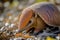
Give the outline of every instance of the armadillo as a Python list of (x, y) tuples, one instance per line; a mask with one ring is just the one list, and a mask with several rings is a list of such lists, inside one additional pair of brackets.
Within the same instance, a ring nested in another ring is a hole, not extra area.
[[(60, 25), (60, 13), (56, 6), (54, 4), (47, 2), (39, 2), (41, 3), (37, 3), (32, 5), (28, 7), (23, 10), (19, 20), (19, 23), (18, 28), (21, 32), (24, 28), (25, 30), (29, 29), (29, 27), (26, 29), (25, 29), (27, 24), (29, 23), (30, 19), (31, 19), (35, 16), (32, 15), (35, 15), (36, 20), (37, 18), (35, 30), (33, 31), (38, 32), (40, 30), (44, 29), (46, 24), (50, 26), (59, 27)], [(31, 25), (30, 27), (32, 27)]]

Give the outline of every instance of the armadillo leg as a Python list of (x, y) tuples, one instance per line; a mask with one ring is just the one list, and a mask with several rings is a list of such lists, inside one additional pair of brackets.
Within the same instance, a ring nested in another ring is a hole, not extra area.
[(41, 18), (37, 18), (37, 26), (35, 27), (34, 34), (40, 32), (38, 31), (42, 31), (45, 27), (46, 24), (44, 22)]

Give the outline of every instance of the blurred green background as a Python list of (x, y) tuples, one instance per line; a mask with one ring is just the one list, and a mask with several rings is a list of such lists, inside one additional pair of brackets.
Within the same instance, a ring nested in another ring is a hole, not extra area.
[(36, 0), (36, 2), (42, 2), (47, 1), (49, 0)]

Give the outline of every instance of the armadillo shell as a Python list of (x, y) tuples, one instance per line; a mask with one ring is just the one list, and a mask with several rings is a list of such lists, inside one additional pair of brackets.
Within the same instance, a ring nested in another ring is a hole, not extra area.
[(42, 18), (45, 23), (51, 26), (60, 26), (60, 13), (56, 6), (52, 4), (48, 4), (46, 5), (42, 5), (40, 8), (36, 9), (36, 12), (38, 12), (38, 15)]

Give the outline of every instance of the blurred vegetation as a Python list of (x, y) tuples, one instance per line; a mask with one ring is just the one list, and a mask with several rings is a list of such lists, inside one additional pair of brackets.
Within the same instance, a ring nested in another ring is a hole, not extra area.
[(37, 0), (34, 2), (44, 2), (49, 0)]

